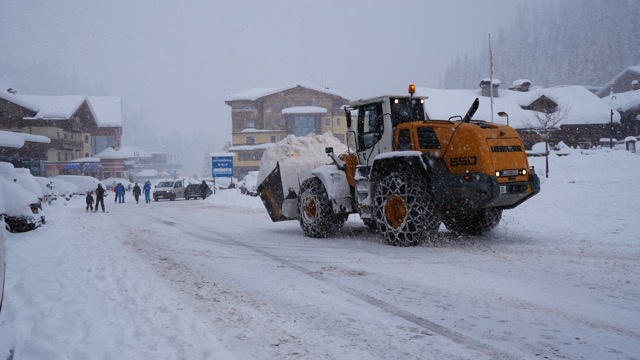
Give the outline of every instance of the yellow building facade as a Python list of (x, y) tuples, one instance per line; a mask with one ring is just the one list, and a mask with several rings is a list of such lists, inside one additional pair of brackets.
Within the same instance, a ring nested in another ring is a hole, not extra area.
[(321, 134), (331, 132), (344, 143), (347, 129), (344, 108), (350, 100), (333, 91), (301, 85), (293, 85), (281, 88), (253, 89), (229, 96), (225, 100), (225, 104), (231, 106), (232, 136), (232, 145), (228, 150), (236, 154), (234, 161), (234, 173), (236, 177), (241, 178), (249, 172), (259, 170), (259, 166), (262, 155), (268, 147), (290, 135), (305, 136), (311, 133)]

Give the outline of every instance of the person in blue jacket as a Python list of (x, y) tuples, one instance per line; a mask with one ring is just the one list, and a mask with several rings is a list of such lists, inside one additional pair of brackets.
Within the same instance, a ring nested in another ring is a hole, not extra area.
[(116, 194), (118, 198), (118, 203), (124, 203), (125, 188), (123, 184), (122, 183), (118, 183), (116, 186)]
[(149, 180), (147, 180), (144, 185), (143, 187), (143, 191), (145, 196), (145, 201), (146, 203), (150, 203), (150, 197), (151, 189), (151, 185)]

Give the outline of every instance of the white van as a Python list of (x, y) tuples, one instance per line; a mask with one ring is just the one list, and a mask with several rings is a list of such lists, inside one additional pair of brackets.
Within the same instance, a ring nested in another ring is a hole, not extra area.
[(184, 180), (165, 180), (158, 183), (155, 187), (153, 191), (153, 198), (156, 202), (160, 199), (168, 199), (173, 201), (177, 198), (184, 198), (184, 193), (185, 189)]

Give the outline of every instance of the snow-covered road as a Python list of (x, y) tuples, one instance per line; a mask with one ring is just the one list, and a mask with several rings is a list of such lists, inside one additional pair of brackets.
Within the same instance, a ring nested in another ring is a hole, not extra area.
[[(384, 244), (380, 236), (369, 233), (356, 216), (352, 216), (338, 235), (329, 239), (305, 238), (296, 222), (272, 223), (258, 199), (241, 195), (235, 190), (222, 191), (206, 200), (117, 205), (107, 202), (109, 213), (85, 214), (80, 198), (56, 210), (45, 228), (26, 234), (10, 234), (6, 308), (0, 317), (0, 336), (11, 336), (3, 345), (16, 347), (16, 359), (56, 358), (273, 359), (638, 359), (640, 338), (640, 226), (636, 220), (640, 205), (620, 190), (631, 187), (633, 179), (612, 179), (613, 187), (604, 181), (616, 169), (615, 158), (603, 158), (596, 173), (587, 163), (578, 167), (584, 156), (565, 163), (566, 158), (553, 159), (557, 176), (543, 180), (543, 192), (517, 209), (505, 212), (501, 225), (487, 236), (457, 238), (441, 228), (439, 239), (420, 247), (398, 248)], [(623, 162), (639, 159), (625, 156)]]

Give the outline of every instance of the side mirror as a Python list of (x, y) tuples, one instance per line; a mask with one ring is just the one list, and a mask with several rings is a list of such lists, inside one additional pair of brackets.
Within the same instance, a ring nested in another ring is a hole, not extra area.
[(352, 122), (351, 112), (349, 108), (345, 107), (345, 111), (346, 121), (347, 128), (351, 128)]

